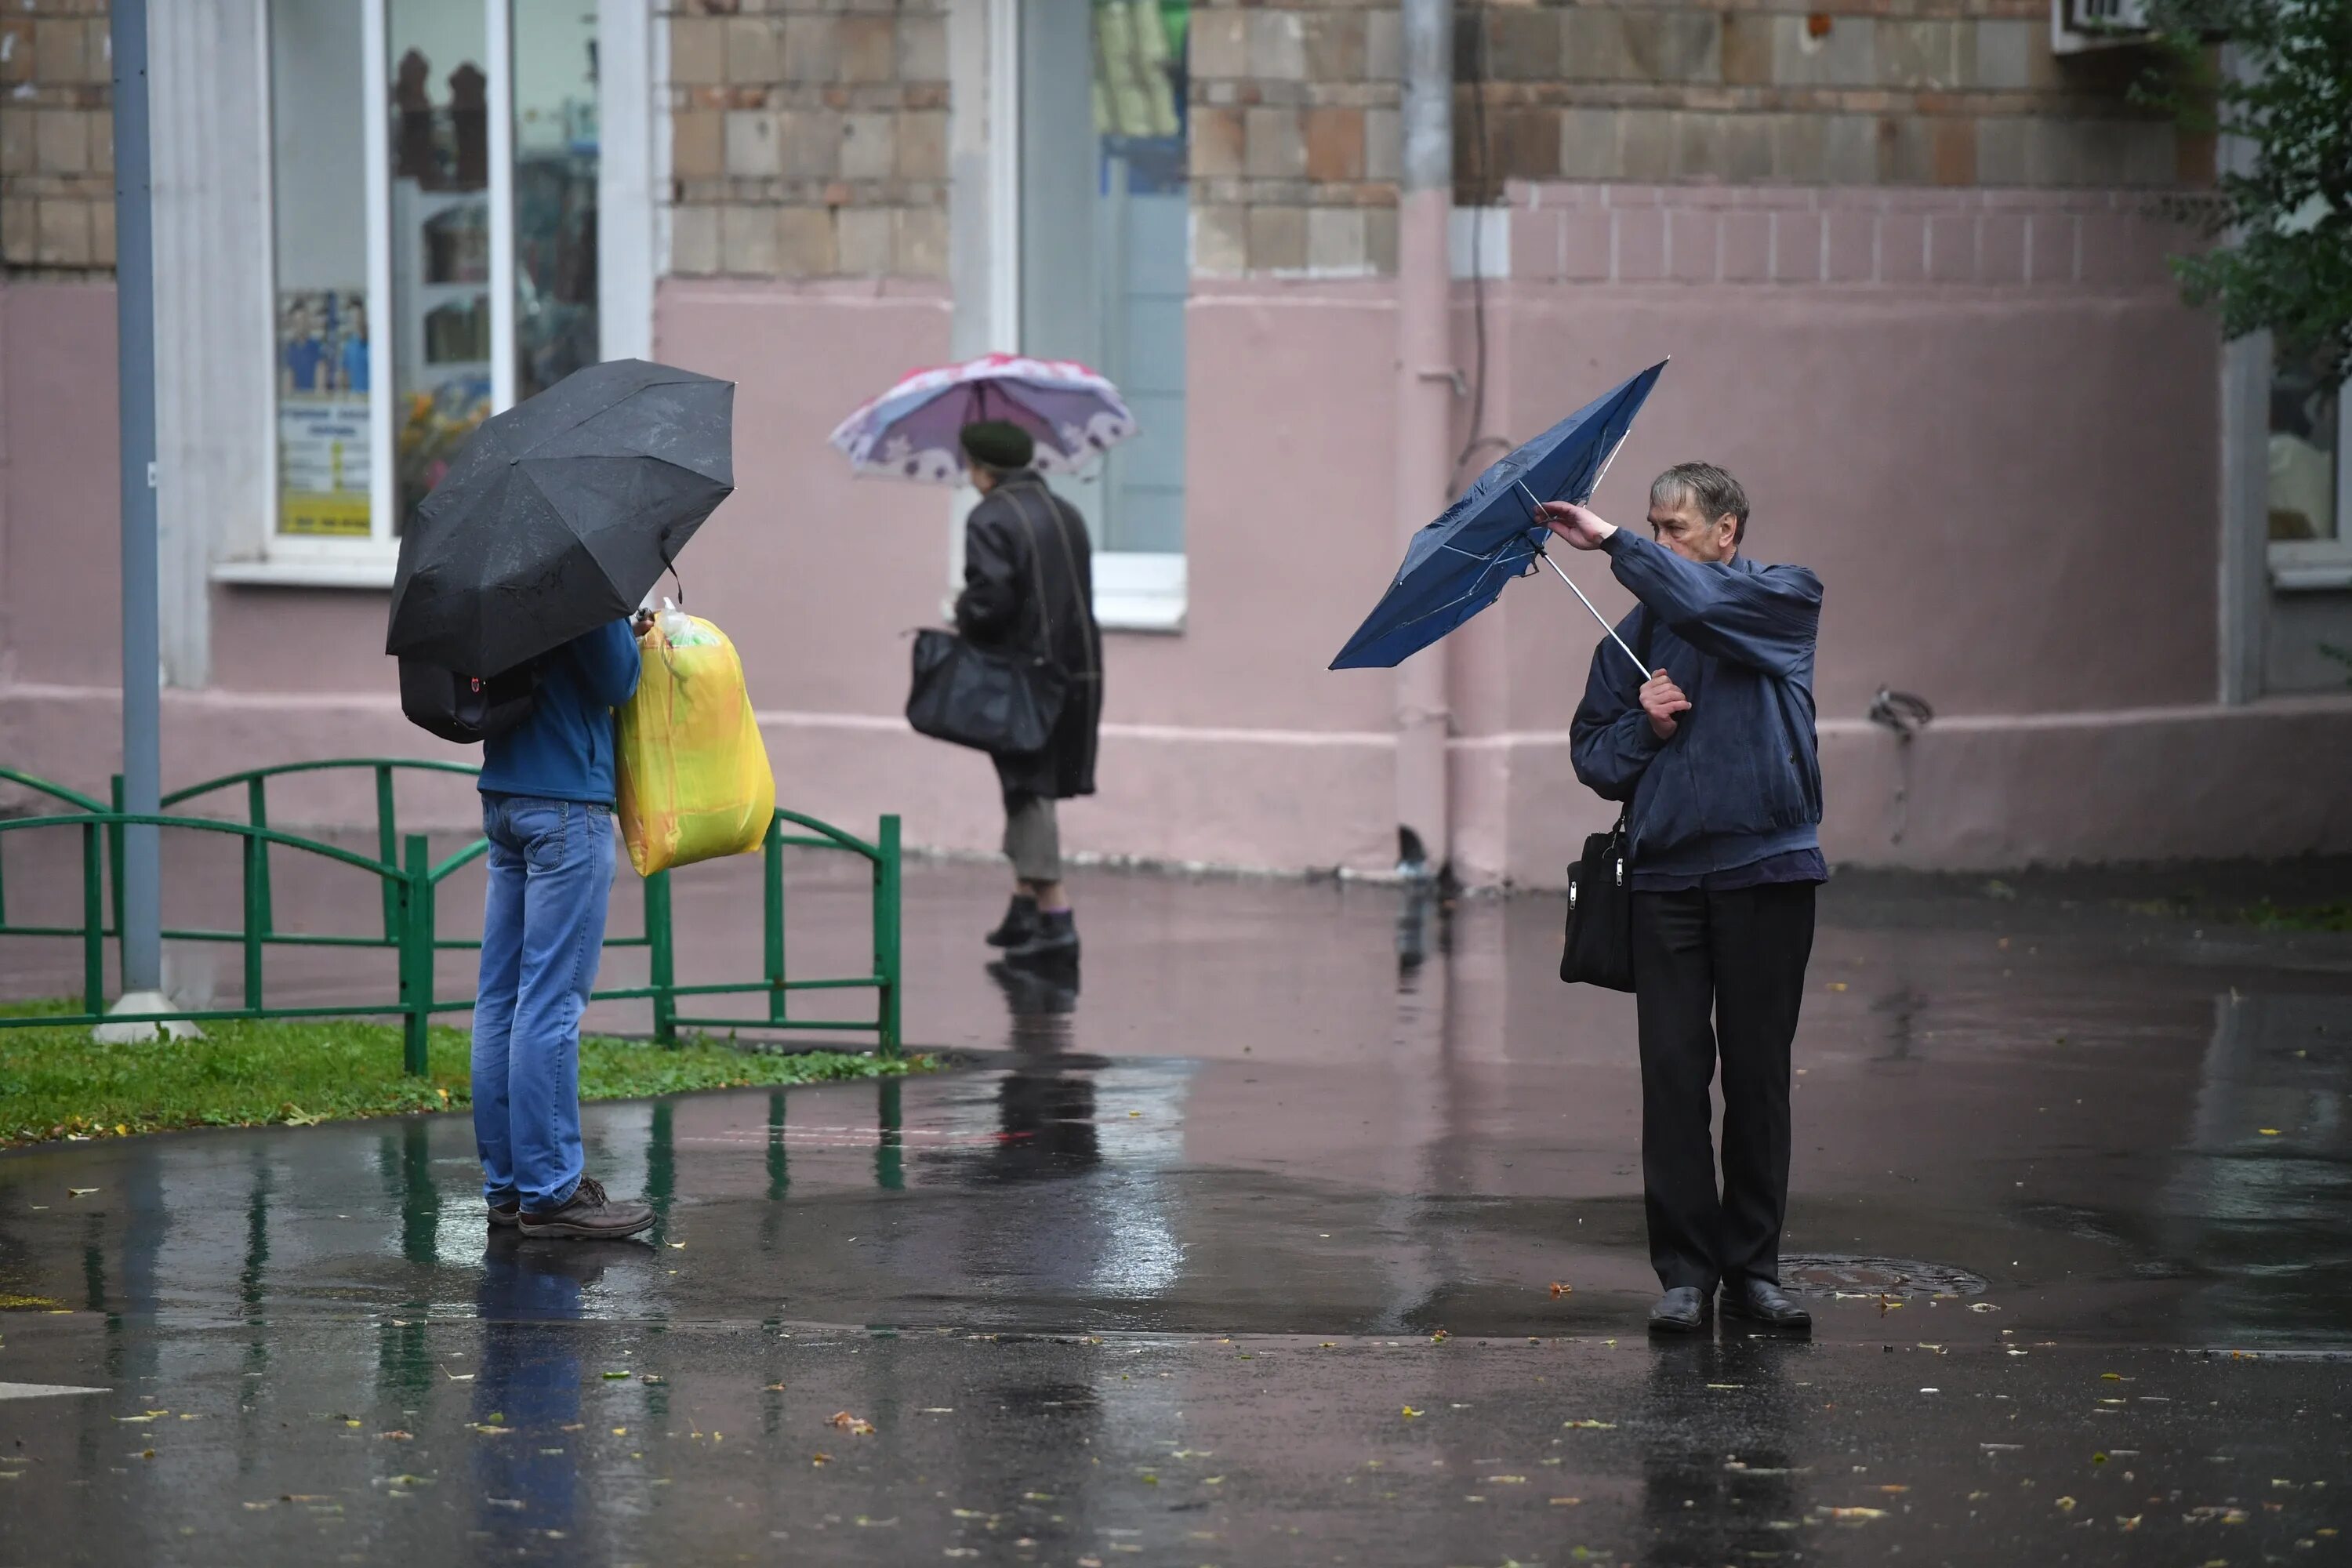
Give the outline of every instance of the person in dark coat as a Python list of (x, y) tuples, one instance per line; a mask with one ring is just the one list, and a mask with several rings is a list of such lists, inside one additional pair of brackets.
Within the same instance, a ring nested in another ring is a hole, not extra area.
[[(1653, 1331), (1701, 1331), (1716, 1309), (1778, 1330), (1808, 1331), (1810, 1315), (1780, 1289), (1779, 1255), (1790, 1180), (1791, 1052), (1814, 931), (1816, 888), (1828, 875), (1817, 832), (1822, 811), (1812, 682), (1823, 584), (1804, 566), (1757, 564), (1743, 550), (1749, 504), (1737, 479), (1713, 464), (1670, 468), (1651, 487), (1647, 540), (1572, 503), (1547, 503), (1548, 525), (1575, 549), (1606, 551), (1617, 579), (1640, 603), (1619, 629), (1629, 646), (1645, 647), (1654, 676), (1637, 688), (1606, 639), (1594, 652), (1586, 695), (1570, 725), (1577, 776), (1606, 799), (1629, 803), (1631, 942), (1643, 1086), (1643, 1159), (1650, 1255), (1665, 1292), (1649, 1317)], [(1718, 1192), (1708, 1089), (1719, 1060), (1725, 1110)]]
[(1076, 961), (1079, 943), (1063, 884), (1055, 801), (1093, 794), (1102, 694), (1100, 636), (1092, 607), (1090, 545), (1082, 516), (1032, 468), (1034, 443), (1027, 432), (1008, 422), (982, 422), (965, 426), (960, 435), (972, 482), (982, 497), (967, 520), (964, 586), (954, 605), (958, 630), (975, 646), (1045, 654), (1068, 680), (1066, 700), (1047, 747), (1041, 752), (994, 756), (1007, 819), (1003, 848), (1013, 863), (1016, 885), (1004, 919), (986, 939), (1017, 961)]

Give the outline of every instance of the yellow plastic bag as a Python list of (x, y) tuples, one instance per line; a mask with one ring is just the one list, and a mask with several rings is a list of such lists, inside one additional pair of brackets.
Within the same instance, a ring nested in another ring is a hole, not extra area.
[(749, 852), (761, 847), (774, 811), (774, 780), (751, 704), (739, 656), (726, 636), (711, 624), (666, 605), (638, 640), (644, 669), (635, 695), (618, 713), (618, 811), (632, 865), (641, 876), (708, 859)]

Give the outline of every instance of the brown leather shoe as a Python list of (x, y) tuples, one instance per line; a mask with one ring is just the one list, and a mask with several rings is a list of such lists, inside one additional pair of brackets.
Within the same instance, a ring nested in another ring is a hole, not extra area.
[(599, 1182), (583, 1177), (566, 1204), (548, 1213), (523, 1209), (518, 1217), (521, 1232), (525, 1237), (591, 1239), (631, 1237), (654, 1226), (656, 1218), (649, 1205), (637, 1201), (611, 1201)]
[(519, 1202), (503, 1205), (486, 1205), (488, 1223), (494, 1226), (513, 1226), (519, 1223), (520, 1206)]

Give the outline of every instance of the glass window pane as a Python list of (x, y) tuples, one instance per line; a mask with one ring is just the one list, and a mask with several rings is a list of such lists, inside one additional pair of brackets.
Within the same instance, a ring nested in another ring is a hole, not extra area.
[(363, 98), (364, 68), (361, 7), (348, 0), (276, 0), (270, 10), (273, 210), (278, 428), (278, 532), (284, 535), (367, 538), (371, 533), (368, 318)]
[(1040, 355), (1079, 360), (1105, 373), (1119, 386), (1138, 421), (1139, 435), (1112, 451), (1091, 479), (1059, 484), (1087, 513), (1101, 547), (1114, 551), (1182, 552), (1185, 340), (1190, 207), (1185, 157), (1187, 0), (1027, 0), (1022, 24), (1023, 349)]
[(488, 79), (481, 65), (487, 39), (485, 0), (387, 0), (392, 164), (390, 236), (394, 300), (388, 331), (392, 344), (398, 518), (404, 519), (437, 482), (463, 439), (489, 412), (491, 395), (488, 228)]
[(2284, 362), (2274, 369), (2270, 406), (2268, 457), (2268, 535), (2274, 542), (2321, 541), (2341, 538), (2343, 520), (2338, 515), (2342, 388), (2326, 384), (2312, 365)]
[(595, 0), (513, 0), (516, 397), (523, 400), (600, 358), (597, 309), (597, 205), (599, 154)]

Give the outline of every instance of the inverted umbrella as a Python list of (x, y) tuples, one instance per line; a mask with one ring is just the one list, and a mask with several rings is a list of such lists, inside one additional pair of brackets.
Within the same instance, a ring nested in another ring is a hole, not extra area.
[(636, 608), (705, 519), (731, 491), (731, 383), (647, 362), (625, 359), (590, 366), (482, 425), (461, 449), (442, 482), (420, 506), (402, 539), (385, 651), (478, 676), (499, 675)]
[(1539, 559), (1568, 578), (1544, 552), (1549, 530), (1538, 507), (1542, 500), (1588, 500), (1666, 363), (1663, 360), (1617, 386), (1496, 462), (1440, 517), (1416, 532), (1389, 589), (1331, 664), (1331, 669), (1391, 667), (1439, 639), (1494, 602), (1509, 580), (1534, 572)]
[(1076, 472), (1096, 455), (1137, 433), (1136, 422), (1111, 381), (1079, 363), (994, 353), (961, 363), (914, 372), (852, 413), (832, 433), (830, 443), (849, 457), (856, 474), (946, 483), (958, 482), (965, 470), (957, 436), (966, 424), (1004, 420), (1024, 428), (1036, 442), (1035, 466), (1045, 472)]

